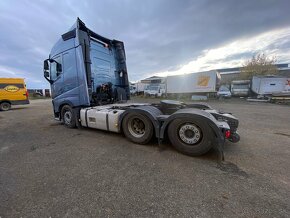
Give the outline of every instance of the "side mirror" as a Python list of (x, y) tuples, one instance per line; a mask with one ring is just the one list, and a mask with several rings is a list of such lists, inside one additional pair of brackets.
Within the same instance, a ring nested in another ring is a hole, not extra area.
[(57, 66), (56, 64), (57, 72), (60, 73), (62, 72), (62, 65), (60, 63), (56, 62)]
[(52, 81), (48, 78), (50, 77), (49, 70), (49, 59), (47, 59), (46, 61), (45, 59), (43, 66), (44, 73), (44, 77), (51, 85), (52, 83)]
[(44, 60), (44, 64), (43, 67), (44, 71), (48, 71), (49, 70), (49, 66), (48, 59), (46, 60)]
[(44, 76), (45, 78), (49, 78), (49, 71), (45, 70), (44, 72)]

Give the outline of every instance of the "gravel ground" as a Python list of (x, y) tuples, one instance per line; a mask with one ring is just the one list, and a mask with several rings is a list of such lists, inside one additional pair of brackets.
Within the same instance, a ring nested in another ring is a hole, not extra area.
[(222, 168), (217, 165), (217, 152), (213, 150), (201, 157), (194, 158), (180, 154), (167, 144), (161, 151), (155, 142), (147, 146), (137, 145), (127, 141), (123, 135), (88, 129), (67, 129), (52, 118), (51, 100), (33, 100), (30, 105), (14, 107), (11, 111), (0, 113), (0, 217), (119, 217), (123, 216), (130, 217), (290, 217), (290, 205), (290, 107), (264, 103), (250, 103), (242, 100), (214, 101), (209, 104), (216, 108), (231, 112), (240, 119), (239, 132), (242, 140), (235, 144), (227, 143), (225, 147), (225, 162)]

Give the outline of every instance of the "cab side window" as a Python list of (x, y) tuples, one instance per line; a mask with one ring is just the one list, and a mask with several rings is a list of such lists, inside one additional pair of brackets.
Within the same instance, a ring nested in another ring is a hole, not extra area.
[(65, 91), (68, 90), (70, 90), (76, 87), (77, 87), (78, 83), (77, 76), (77, 71), (75, 53), (75, 49), (72, 49), (63, 54), (62, 59), (63, 74), (65, 83)]
[(59, 70), (58, 68), (57, 70), (57, 63), (62, 64), (62, 61), (61, 56), (59, 56), (53, 59), (57, 62), (54, 62), (50, 63), (50, 78), (53, 82), (54, 81), (58, 78), (61, 73)]

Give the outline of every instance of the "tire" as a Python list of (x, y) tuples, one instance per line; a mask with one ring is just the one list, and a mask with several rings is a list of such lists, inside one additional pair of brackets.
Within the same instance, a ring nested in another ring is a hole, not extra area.
[(126, 137), (126, 138), (135, 143), (140, 144), (146, 144), (152, 139), (153, 133), (153, 125), (149, 118), (146, 116), (138, 113), (132, 112), (125, 116), (122, 122), (122, 128), (123, 132)]
[(61, 116), (62, 122), (66, 127), (71, 128), (75, 128), (76, 126), (76, 116), (74, 110), (68, 105), (64, 105), (61, 110)]
[(3, 102), (1, 103), (0, 104), (0, 111), (7, 111), (11, 109), (11, 104), (8, 102)]
[(177, 119), (171, 122), (168, 128), (168, 136), (170, 141), (175, 149), (184, 154), (191, 156), (199, 156), (204, 154), (208, 152), (213, 146), (214, 141), (215, 137), (213, 132), (206, 122), (199, 120), (190, 119), (186, 119), (182, 118), (183, 119)]

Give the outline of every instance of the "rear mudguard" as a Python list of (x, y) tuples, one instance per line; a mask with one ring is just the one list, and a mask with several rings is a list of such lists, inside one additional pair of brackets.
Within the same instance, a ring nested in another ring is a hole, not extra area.
[(120, 116), (118, 125), (120, 129), (119, 129), (121, 132), (123, 118), (128, 114), (134, 112), (144, 115), (149, 118), (152, 123), (154, 127), (156, 137), (159, 138), (159, 134), (160, 124), (157, 118), (160, 115), (162, 115), (162, 112), (157, 108), (153, 106), (147, 105), (143, 106), (138, 106), (140, 107), (126, 109)]
[(207, 122), (207, 123), (211, 129), (208, 129), (208, 131), (213, 131), (216, 137), (218, 145), (219, 144), (223, 144), (225, 140), (225, 138), (217, 123), (216, 122), (214, 117), (209, 113), (205, 111), (200, 110), (191, 108), (186, 108), (188, 109), (181, 109), (177, 111), (168, 117), (164, 122), (160, 128), (159, 137), (159, 138), (163, 139), (165, 135), (167, 128), (171, 122), (172, 121), (179, 118), (191, 118), (195, 120), (198, 120), (202, 122)]
[(158, 119), (160, 115), (163, 115), (161, 111), (157, 108), (153, 106), (147, 105), (149, 106), (141, 106), (139, 107), (126, 109), (121, 115), (119, 121), (119, 125), (118, 125), (120, 129), (121, 130), (123, 118), (128, 114), (132, 112), (134, 112), (147, 116), (153, 124), (155, 132), (155, 135), (159, 140), (164, 138), (168, 125), (175, 119), (182, 118), (190, 118), (201, 121), (202, 122), (207, 122), (211, 129), (208, 129), (208, 131), (213, 131), (216, 137), (218, 145), (219, 144), (223, 144), (225, 140), (225, 138), (217, 123), (216, 122), (214, 117), (209, 113), (208, 112), (197, 109), (191, 108), (181, 109), (170, 115), (165, 119), (162, 120)]

